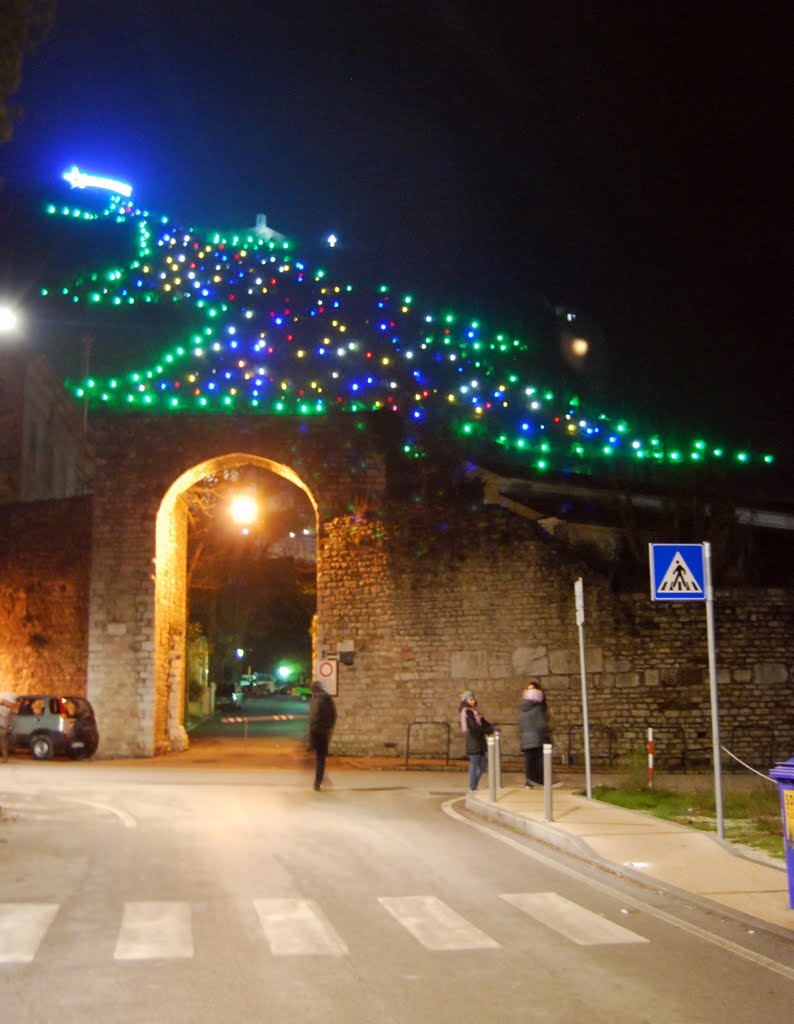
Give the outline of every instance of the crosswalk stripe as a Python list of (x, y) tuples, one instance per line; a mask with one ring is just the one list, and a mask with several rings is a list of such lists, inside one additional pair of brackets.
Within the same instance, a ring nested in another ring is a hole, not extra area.
[(59, 909), (59, 904), (31, 903), (2, 903), (0, 907), (0, 963), (27, 963), (33, 960), (43, 939)]
[(500, 948), (498, 943), (458, 914), (436, 897), (428, 896), (407, 897), (379, 897), (379, 902), (391, 915), (425, 947), (432, 950), (451, 950)]
[[(125, 903), (114, 954), (115, 961), (190, 958), (194, 957), (190, 903), (174, 901), (142, 901)], [(313, 900), (283, 898), (262, 898), (252, 901), (271, 951), (276, 956), (317, 955), (342, 957), (349, 953), (348, 947)], [(379, 904), (426, 949), (437, 951), (499, 949), (500, 944), (434, 896), (378, 897)], [(645, 938), (553, 892), (501, 894), (500, 898), (578, 945), (647, 943)], [(60, 909), (57, 903), (0, 903), (0, 964), (29, 963), (36, 957), (39, 947)]]
[(501, 898), (546, 926), (580, 945), (646, 943), (647, 939), (594, 913), (554, 892), (501, 894)]
[(254, 900), (254, 905), (272, 953), (278, 956), (311, 955), (343, 956), (348, 953), (348, 947), (326, 919), (315, 901), (289, 898), (263, 898)]
[(125, 902), (122, 921), (114, 954), (116, 960), (186, 959), (193, 957), (193, 951), (190, 904), (186, 902), (164, 901)]

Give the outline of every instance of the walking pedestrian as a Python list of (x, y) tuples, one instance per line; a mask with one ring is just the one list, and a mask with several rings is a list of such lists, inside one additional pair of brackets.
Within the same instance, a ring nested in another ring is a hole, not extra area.
[(539, 687), (537, 680), (529, 679), (522, 693), (522, 701), (519, 713), (518, 726), (525, 767), (525, 786), (531, 788), (542, 787), (544, 782), (543, 757), (542, 745), (551, 741), (551, 732), (549, 724), (547, 704), (544, 691)]
[(460, 704), (460, 716), (461, 728), (465, 735), (466, 749), (469, 760), (469, 791), (476, 791), (481, 777), (485, 771), (487, 763), (487, 745), (486, 736), (494, 731), (493, 726), (483, 717), (478, 708), (477, 699), (471, 690), (467, 690), (461, 695)]
[(315, 752), (316, 760), (314, 787), (315, 792), (320, 790), (325, 776), (325, 768), (331, 734), (336, 723), (337, 713), (335, 702), (320, 682), (314, 682), (312, 686), (312, 694), (310, 702), (308, 728), (309, 747)]

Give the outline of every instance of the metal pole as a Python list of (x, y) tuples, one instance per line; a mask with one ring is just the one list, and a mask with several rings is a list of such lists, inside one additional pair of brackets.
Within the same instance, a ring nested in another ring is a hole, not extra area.
[(586, 794), (588, 799), (592, 798), (590, 748), (589, 739), (589, 721), (587, 691), (586, 666), (584, 635), (584, 624), (585, 618), (584, 611), (583, 582), (581, 578), (575, 581), (576, 616), (579, 637), (580, 667), (582, 695), (583, 735), (586, 781)]
[(494, 752), (495, 766), (494, 770), (495, 780), (495, 786), (497, 793), (501, 790), (501, 733), (497, 728), (494, 732)]
[(492, 802), (496, 802), (496, 788), (495, 759), (495, 738), (493, 734), (486, 737), (488, 762), (489, 798)]
[(543, 748), (544, 790), (544, 820), (549, 822), (553, 821), (552, 804), (552, 744), (544, 743)]
[(711, 547), (709, 542), (704, 542), (704, 568), (706, 599), (707, 634), (712, 727), (713, 762), (715, 797), (718, 837), (724, 840), (724, 819), (721, 777), (721, 750), (719, 730), (719, 713), (717, 689), (715, 643), (714, 634), (713, 595), (711, 567)]
[(584, 626), (580, 624), (579, 629), (580, 658), (583, 714), (583, 734), (586, 781), (586, 795), (588, 799), (592, 799), (591, 770), (589, 735), (589, 726), (588, 705), (584, 637)]

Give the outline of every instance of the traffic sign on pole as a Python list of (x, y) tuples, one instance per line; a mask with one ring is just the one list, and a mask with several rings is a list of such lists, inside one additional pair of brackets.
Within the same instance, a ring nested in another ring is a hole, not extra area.
[(316, 667), (316, 678), (331, 696), (336, 696), (338, 687), (338, 658), (325, 657), (318, 659)]
[(712, 732), (712, 750), (717, 820), (717, 833), (720, 840), (724, 839), (724, 817), (721, 775), (721, 748), (719, 734), (719, 714), (714, 631), (714, 602), (711, 569), (711, 546), (708, 541), (701, 544), (649, 544), (651, 599), (655, 601), (692, 600), (705, 602)]
[(683, 600), (706, 601), (706, 588), (703, 544), (653, 544), (649, 545), (651, 596), (653, 601), (674, 600)]

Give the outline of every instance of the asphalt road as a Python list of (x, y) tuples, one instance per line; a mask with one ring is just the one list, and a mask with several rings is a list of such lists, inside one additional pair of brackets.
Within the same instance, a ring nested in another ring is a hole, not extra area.
[[(298, 698), (285, 695), (274, 695), (265, 698), (247, 699), (239, 706), (229, 704), (222, 707), (213, 715), (191, 731), (191, 738), (198, 739), (213, 737), (241, 737), (245, 734), (251, 738), (302, 737), (306, 736), (309, 707), (309, 702)], [(228, 717), (243, 717), (251, 719), (246, 725), (238, 722), (227, 723), (222, 720)], [(262, 722), (263, 717), (276, 719)], [(287, 716), (285, 721), (278, 716)]]
[(254, 1022), (372, 1024), (391, 1022), (639, 1022), (677, 1024), (789, 1020), (794, 996), (794, 947), (778, 938), (742, 935), (740, 925), (709, 917), (663, 893), (639, 888), (517, 836), (467, 819), (462, 809), (463, 773), (373, 772), (330, 766), (330, 786), (313, 793), (309, 766), (251, 771), (139, 763), (36, 763), (18, 758), (0, 770), (0, 1015), (4, 1021), (37, 1022)]

